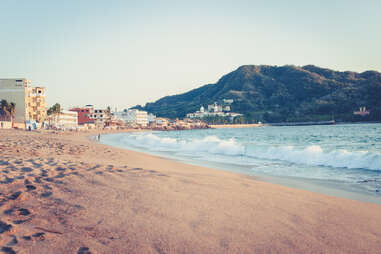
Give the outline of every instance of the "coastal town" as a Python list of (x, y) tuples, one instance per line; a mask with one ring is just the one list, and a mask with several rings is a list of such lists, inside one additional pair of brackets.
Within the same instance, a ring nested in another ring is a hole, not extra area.
[(137, 129), (170, 130), (201, 129), (210, 127), (204, 122), (200, 118), (205, 115), (212, 114), (219, 115), (224, 114), (234, 117), (232, 113), (223, 113), (221, 107), (216, 104), (208, 106), (211, 112), (205, 111), (201, 113), (189, 114), (188, 118), (180, 119), (171, 119), (162, 117), (158, 117), (148, 112), (136, 109), (113, 110), (109, 107), (105, 108), (98, 108), (88, 104), (86, 105), (65, 109), (58, 103), (47, 109), (46, 98), (47, 96), (45, 87), (39, 86), (32, 86), (30, 80), (25, 79), (0, 79), (0, 99), (1, 103), (0, 120), (0, 129), (6, 129), (13, 128), (31, 130), (45, 129), (79, 131), (84, 131), (94, 129)]
[[(110, 106), (106, 108), (98, 108), (91, 104), (65, 108), (58, 103), (47, 108), (46, 97), (47, 97), (46, 88), (42, 86), (32, 86), (32, 81), (25, 78), (20, 79), (0, 79), (0, 129), (8, 129), (12, 128), (30, 130), (28, 131), (44, 129), (47, 130), (70, 131), (105, 130), (136, 129), (165, 130), (180, 130), (216, 128), (229, 127), (227, 128), (254, 126), (263, 126), (261, 121), (259, 121), (251, 125), (241, 121), (237, 123), (236, 119), (245, 118), (243, 114), (232, 112), (233, 99), (224, 99), (219, 102), (215, 102), (211, 104), (200, 105), (199, 110), (191, 113), (187, 113), (185, 118), (181, 119), (172, 119), (168, 117), (158, 117), (151, 113), (135, 108), (130, 108), (121, 110), (113, 109)], [(334, 124), (335, 122), (332, 118), (332, 121), (276, 123), (270, 124), (275, 126), (284, 125), (304, 125), (327, 124)], [(369, 115), (370, 111), (364, 106), (352, 112), (354, 116), (364, 117)], [(221, 122), (213, 123), (217, 119), (223, 119), (223, 125)]]

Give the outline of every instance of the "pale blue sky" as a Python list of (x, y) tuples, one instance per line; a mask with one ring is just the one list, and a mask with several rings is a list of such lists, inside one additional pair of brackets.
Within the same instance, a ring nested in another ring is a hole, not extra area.
[(59, 102), (66, 108), (77, 105), (93, 104), (99, 107), (110, 105), (119, 109), (156, 100), (162, 96), (181, 93), (208, 83), (214, 83), (223, 75), (245, 64), (255, 64), (282, 65), (287, 64), (302, 65), (311, 64), (343, 71), (348, 70), (361, 72), (369, 69), (381, 71), (381, 1), (354, 1), (350, 0), (302, 1), (182, 1), (64, 0), (0, 0), (0, 78), (25, 77), (34, 81), (34, 85), (43, 85), (47, 88), (48, 104)]

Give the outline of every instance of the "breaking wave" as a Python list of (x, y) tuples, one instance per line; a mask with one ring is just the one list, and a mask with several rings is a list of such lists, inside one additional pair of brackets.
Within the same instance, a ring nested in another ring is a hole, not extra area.
[(135, 136), (135, 141), (127, 140), (133, 143), (133, 145), (151, 150), (162, 151), (174, 151), (192, 153), (206, 153), (226, 155), (238, 155), (243, 154), (244, 148), (233, 139), (226, 140), (222, 140), (215, 136), (208, 136), (202, 139), (184, 140), (178, 140), (174, 138), (163, 137), (159, 137), (151, 133), (147, 134)]
[(265, 149), (261, 149), (255, 148), (250, 151), (249, 155), (257, 158), (277, 160), (285, 161), (300, 164), (319, 166), (324, 166), (342, 168), (358, 169), (377, 170), (381, 170), (381, 154), (367, 151), (352, 151), (344, 150), (324, 151), (319, 145), (313, 145), (302, 149), (298, 149), (292, 146), (276, 147), (272, 147)]
[(225, 140), (215, 136), (209, 136), (199, 139), (192, 139), (186, 140), (167, 137), (160, 137), (151, 133), (146, 134), (139, 134), (126, 136), (124, 141), (127, 144), (152, 151), (171, 151), (178, 153), (194, 154), (207, 156), (209, 154), (227, 155), (231, 157), (234, 163), (234, 157), (240, 157), (255, 158), (269, 160), (278, 160), (298, 164), (343, 168), (374, 170), (381, 170), (381, 154), (376, 152), (339, 150), (325, 151), (318, 145), (313, 145), (302, 148), (291, 146), (263, 146), (252, 143), (248, 144), (242, 144), (238, 142), (233, 138)]

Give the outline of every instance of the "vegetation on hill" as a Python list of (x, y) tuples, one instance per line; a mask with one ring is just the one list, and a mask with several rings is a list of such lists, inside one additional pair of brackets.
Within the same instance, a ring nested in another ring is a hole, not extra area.
[[(231, 111), (244, 114), (246, 122), (286, 122), (335, 120), (340, 121), (381, 121), (381, 73), (374, 71), (367, 71), (360, 73), (346, 71), (342, 72), (321, 68), (311, 65), (301, 67), (293, 66), (265, 66), (245, 65), (224, 76), (215, 84), (209, 84), (182, 94), (164, 97), (152, 103), (148, 103), (143, 107), (137, 107), (160, 116), (175, 118), (185, 117), (187, 113), (194, 112), (199, 109), (201, 105), (205, 106), (226, 99), (235, 99), (231, 107)], [(370, 111), (369, 115), (361, 117), (353, 114), (360, 107), (365, 107)]]

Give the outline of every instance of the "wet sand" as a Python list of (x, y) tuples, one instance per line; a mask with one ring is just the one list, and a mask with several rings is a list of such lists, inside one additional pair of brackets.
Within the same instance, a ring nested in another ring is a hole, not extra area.
[(70, 133), (64, 134), (40, 133), (11, 130), (0, 130), (0, 252), (7, 253), (381, 253), (381, 205), (372, 204), (324, 195), (263, 182), (248, 176), (189, 165), (153, 156), (103, 145), (88, 139), (89, 133)]

